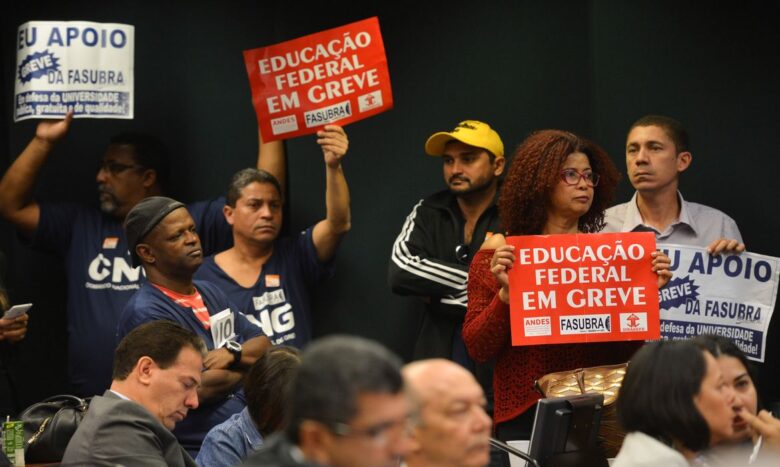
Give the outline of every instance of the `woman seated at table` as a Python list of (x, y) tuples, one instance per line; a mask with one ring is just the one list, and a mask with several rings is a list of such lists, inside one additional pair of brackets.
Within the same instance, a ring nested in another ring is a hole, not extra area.
[(709, 465), (705, 462), (694, 462), (708, 447), (730, 439), (735, 435), (733, 426), (735, 393), (732, 387), (726, 384), (719, 366), (712, 354), (690, 341), (657, 341), (645, 345), (632, 359), (619, 392), (617, 403), (618, 418), (628, 433), (612, 467), (643, 467), (647, 466), (684, 467), (691, 465)]
[[(514, 247), (506, 244), (505, 235), (497, 234), (487, 239), (471, 263), (468, 284), (468, 308), (463, 329), (463, 337), (470, 355), (479, 362), (497, 357), (494, 378), (494, 419), (497, 437), (503, 440), (528, 439), (539, 394), (534, 389), (534, 380), (548, 373), (592, 366), (625, 362), (642, 343), (638, 342), (512, 346), (510, 337), (509, 292), (508, 272), (515, 260)], [(572, 133), (556, 130), (545, 130), (531, 134), (517, 149), (502, 188), (498, 205), (502, 228), (507, 236), (591, 233), (599, 232), (604, 227), (604, 211), (612, 202), (619, 175), (613, 163), (599, 146)], [(658, 275), (659, 286), (666, 284), (671, 276), (668, 257), (658, 252), (653, 252), (652, 264), (648, 264)]]
[(735, 412), (732, 416), (733, 435), (724, 441), (707, 455), (708, 463), (714, 466), (743, 464), (747, 462), (754, 450), (753, 437), (754, 433), (747, 420), (740, 416), (740, 412), (744, 410), (755, 416), (759, 409), (758, 393), (755, 385), (756, 379), (756, 369), (748, 360), (746, 356), (734, 342), (726, 337), (714, 335), (702, 335), (693, 340), (698, 346), (710, 352), (715, 358), (723, 375), (725, 384), (733, 389), (735, 396), (733, 407)]

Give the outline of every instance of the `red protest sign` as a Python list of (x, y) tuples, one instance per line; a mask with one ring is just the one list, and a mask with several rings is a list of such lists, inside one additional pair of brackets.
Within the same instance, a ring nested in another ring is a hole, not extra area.
[(392, 108), (393, 102), (388, 69), (378, 19), (374, 17), (368, 19), (270, 46), (244, 51), (244, 57), (259, 127), (264, 142), (313, 133), (326, 124), (335, 122), (342, 125), (363, 119)]
[(507, 243), (515, 246), (516, 261), (509, 273), (510, 289), (510, 320), (513, 346), (529, 345), (660, 339), (659, 306), (657, 276), (651, 269), (651, 254), (656, 248), (653, 233), (634, 233), (583, 234), (507, 237)]

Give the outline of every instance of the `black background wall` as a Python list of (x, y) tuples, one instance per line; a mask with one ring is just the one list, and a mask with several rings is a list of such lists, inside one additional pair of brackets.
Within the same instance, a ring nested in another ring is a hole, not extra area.
[[(396, 103), (394, 110), (348, 126), (351, 146), (344, 166), (352, 193), (353, 228), (339, 251), (337, 277), (318, 292), (315, 334), (348, 332), (376, 338), (408, 358), (418, 318), (386, 285), (386, 268), (393, 239), (413, 204), (422, 196), (443, 188), (440, 161), (423, 155), (423, 142), (432, 132), (449, 128), (464, 118), (486, 119), (500, 132), (508, 149), (514, 148), (532, 129), (561, 128), (588, 136), (603, 145), (623, 172), (625, 131), (633, 120), (646, 113), (666, 113), (686, 123), (692, 136), (694, 163), (681, 184), (686, 199), (716, 206), (735, 218), (751, 251), (780, 256), (773, 234), (780, 226), (775, 210), (780, 165), (777, 154), (778, 117), (777, 18), (763, 2), (724, 5), (706, 2), (650, 1), (474, 1), (210, 2), (175, 1), (161, 2), (15, 2), (2, 18), (2, 92), (0, 170), (4, 170), (34, 134), (35, 122), (11, 122), (16, 27), (27, 20), (85, 20), (135, 24), (135, 120), (77, 120), (41, 174), (36, 194), (41, 197), (96, 203), (94, 179), (98, 161), (110, 135), (130, 127), (160, 134), (177, 156), (172, 195), (188, 201), (218, 195), (234, 170), (255, 164), (257, 129), (241, 52), (376, 15), (380, 18)], [(22, 405), (65, 390), (65, 335), (63, 270), (58, 258), (30, 251), (19, 242), (10, 226), (2, 224), (0, 247), (8, 257), (8, 284), (13, 302), (34, 301), (28, 338), (6, 355), (22, 391)], [(322, 159), (312, 136), (288, 141), (291, 228), (303, 228), (324, 216)], [(770, 348), (761, 376), (764, 396), (770, 400), (780, 399), (775, 376), (780, 350), (778, 330), (769, 330)], [(628, 199), (632, 190), (624, 178), (619, 199)]]

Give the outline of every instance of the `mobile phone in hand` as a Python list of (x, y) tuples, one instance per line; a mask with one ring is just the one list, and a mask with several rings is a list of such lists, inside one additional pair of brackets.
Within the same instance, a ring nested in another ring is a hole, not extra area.
[(13, 319), (18, 317), (26, 313), (34, 305), (31, 303), (15, 305), (8, 309), (3, 316), (3, 319)]

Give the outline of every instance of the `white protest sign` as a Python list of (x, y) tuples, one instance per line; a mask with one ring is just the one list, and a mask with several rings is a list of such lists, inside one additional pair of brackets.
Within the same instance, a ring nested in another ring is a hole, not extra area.
[(780, 272), (780, 258), (751, 253), (711, 255), (703, 248), (671, 244), (658, 245), (672, 260), (671, 269), (674, 276), (667, 286), (659, 291), (661, 327), (661, 336), (666, 339), (683, 339), (705, 334), (716, 334), (733, 340), (750, 359), (764, 362), (768, 327), (774, 310), (778, 289), (778, 279)]
[(17, 56), (15, 70), (14, 121), (36, 118), (63, 118), (68, 111), (73, 111), (76, 118), (112, 118), (133, 119), (134, 29), (132, 25), (78, 21), (31, 21), (20, 26), (15, 41)]
[(235, 317), (233, 312), (228, 307), (217, 314), (210, 316), (210, 327), (215, 349), (223, 347), (228, 340), (233, 338), (236, 336), (234, 331), (235, 327)]

